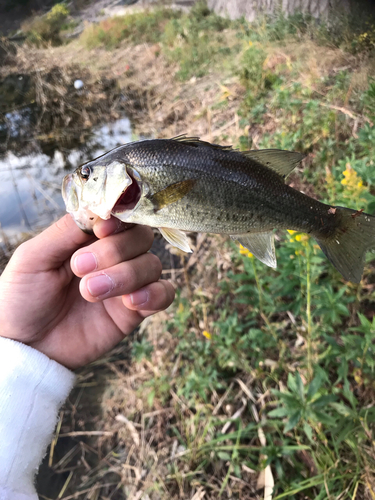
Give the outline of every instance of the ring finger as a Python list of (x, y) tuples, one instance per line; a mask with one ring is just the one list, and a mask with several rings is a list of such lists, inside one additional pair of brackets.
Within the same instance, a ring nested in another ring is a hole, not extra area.
[(175, 290), (171, 283), (165, 280), (160, 280), (160, 281), (152, 283), (128, 295), (124, 295), (122, 298), (123, 303), (127, 308), (138, 312), (142, 317), (146, 317), (158, 311), (166, 309), (173, 302), (175, 295)]

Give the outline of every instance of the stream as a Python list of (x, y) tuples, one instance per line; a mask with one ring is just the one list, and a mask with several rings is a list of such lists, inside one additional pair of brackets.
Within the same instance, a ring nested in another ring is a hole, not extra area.
[[(132, 138), (130, 121), (126, 118), (122, 118), (114, 122), (101, 125), (93, 128), (91, 136), (84, 144), (71, 149), (61, 147), (43, 153), (40, 147), (34, 144), (35, 151), (26, 155), (9, 151), (0, 157), (0, 247), (4, 249), (18, 241), (24, 233), (37, 232), (65, 213), (65, 207), (61, 194), (61, 183), (64, 176), (86, 161), (95, 158), (120, 145), (130, 142)], [(15, 128), (19, 117), (15, 116)]]

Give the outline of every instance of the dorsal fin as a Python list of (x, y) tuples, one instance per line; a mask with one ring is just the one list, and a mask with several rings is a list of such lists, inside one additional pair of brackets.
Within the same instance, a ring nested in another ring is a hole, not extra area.
[(274, 149), (266, 149), (264, 150), (256, 150), (241, 152), (246, 156), (271, 169), (280, 175), (285, 179), (301, 161), (305, 156), (303, 153)]
[(185, 144), (190, 145), (194, 147), (203, 146), (207, 146), (216, 149), (231, 151), (233, 150), (232, 146), (226, 146), (209, 143), (210, 142), (200, 140), (199, 137), (188, 137), (184, 134), (175, 137), (170, 140), (172, 140), (184, 143)]
[(264, 166), (271, 169), (285, 179), (302, 160), (305, 156), (304, 154), (297, 152), (274, 149), (239, 151), (231, 147), (233, 146), (223, 146), (209, 143), (201, 140), (197, 137), (188, 137), (185, 135), (180, 135), (171, 139), (194, 147), (205, 146), (226, 151), (232, 151), (254, 160)]

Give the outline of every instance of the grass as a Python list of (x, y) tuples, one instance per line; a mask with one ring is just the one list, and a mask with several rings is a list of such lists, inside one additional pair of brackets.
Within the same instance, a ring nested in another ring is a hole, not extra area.
[(58, 45), (62, 43), (61, 33), (65, 29), (71, 27), (67, 21), (69, 14), (69, 10), (65, 3), (57, 3), (45, 15), (37, 15), (22, 24), (22, 30), (26, 35), (28, 43), (39, 46), (44, 46), (49, 43), (53, 45)]
[[(369, 254), (361, 285), (347, 284), (325, 258), (313, 239), (301, 233), (276, 233), (278, 269), (268, 269), (245, 250), (218, 236), (199, 236), (192, 241), (196, 252), (188, 258), (182, 255), (180, 268), (172, 270), (178, 293), (173, 308), (145, 323), (142, 332), (81, 374), (80, 381), (65, 410), (61, 432), (97, 430), (104, 433), (100, 439), (80, 444), (78, 440), (62, 459), (53, 460), (55, 470), (68, 478), (71, 470), (76, 471), (62, 498), (76, 493), (87, 498), (128, 498), (173, 499), (262, 498), (270, 480), (274, 480), (273, 499), (373, 499), (375, 495), (374, 405), (375, 395), (375, 280), (374, 253)], [(131, 46), (137, 55), (152, 52), (153, 74), (169, 66), (180, 92), (149, 100), (149, 117), (166, 116), (159, 127), (162, 133), (190, 131), (203, 122), (209, 139), (243, 148), (275, 148), (297, 150), (307, 154), (302, 167), (289, 178), (292, 186), (329, 203), (375, 212), (375, 86), (374, 31), (370, 19), (342, 17), (327, 25), (301, 15), (286, 19), (282, 16), (249, 24), (243, 21), (229, 22), (209, 13), (201, 2), (188, 14), (157, 9), (108, 20), (87, 28), (79, 41), (90, 48)], [(80, 399), (92, 384), (98, 407), (92, 420), (84, 413), (89, 410)], [(137, 79), (141, 77), (142, 65), (132, 68)], [(197, 95), (201, 105), (195, 109), (191, 103)], [(123, 355), (132, 349), (132, 364)], [(142, 42), (142, 51), (132, 46)], [(174, 128), (168, 128), (171, 117)]]
[(218, 63), (222, 57), (231, 54), (231, 50), (222, 43), (224, 39), (220, 34), (232, 23), (210, 12), (204, 3), (198, 2), (191, 10), (189, 14), (182, 15), (175, 11), (165, 8), (160, 8), (143, 12), (139, 12), (104, 20), (97, 25), (89, 25), (81, 35), (81, 42), (88, 48), (100, 46), (112, 49), (124, 41), (128, 43), (161, 43), (160, 48), (170, 62), (178, 62), (180, 67), (177, 76), (180, 80), (185, 80), (193, 76), (202, 76), (214, 62)]

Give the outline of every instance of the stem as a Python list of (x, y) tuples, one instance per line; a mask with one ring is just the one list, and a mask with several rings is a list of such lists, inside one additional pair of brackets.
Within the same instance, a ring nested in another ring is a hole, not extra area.
[(183, 264), (184, 274), (185, 281), (189, 299), (191, 305), (191, 309), (193, 314), (193, 320), (197, 335), (200, 332), (199, 323), (197, 314), (196, 309), (193, 302), (193, 295), (191, 287), (187, 268), (185, 260), (185, 256), (181, 256), (181, 260)]
[(307, 326), (307, 354), (308, 372), (311, 379), (313, 374), (312, 361), (312, 328), (311, 305), (311, 274), (310, 251), (310, 245), (307, 241), (306, 250), (306, 273), (307, 271), (306, 288), (307, 300), (306, 304)]
[(262, 291), (258, 276), (255, 263), (255, 258), (253, 257), (251, 257), (254, 274), (255, 279), (257, 287), (258, 292), (259, 304), (259, 310), (262, 315), (263, 310), (262, 295)]

